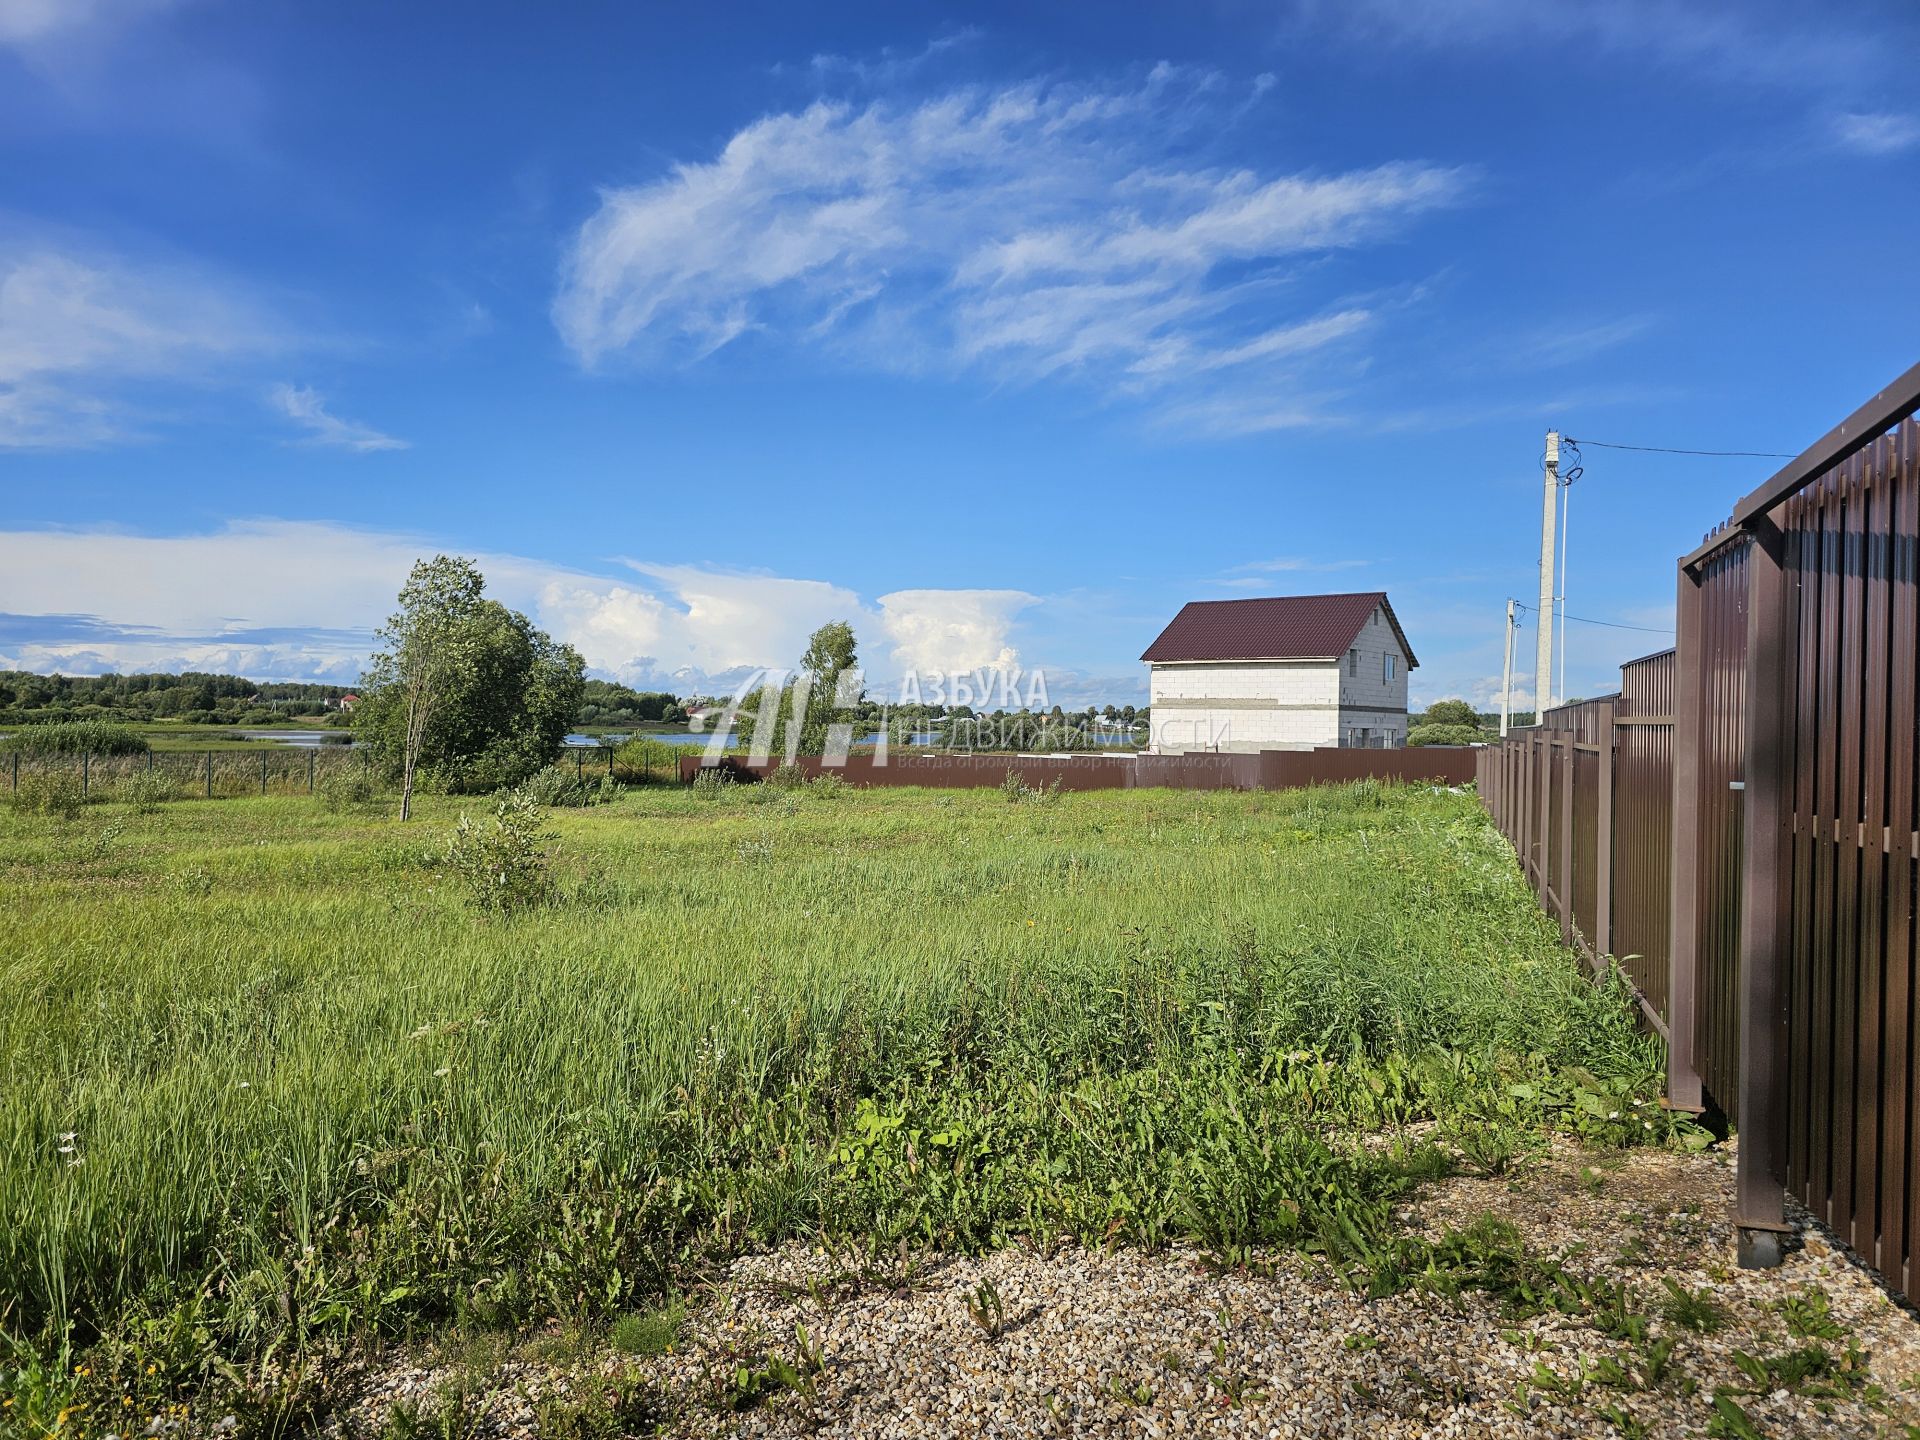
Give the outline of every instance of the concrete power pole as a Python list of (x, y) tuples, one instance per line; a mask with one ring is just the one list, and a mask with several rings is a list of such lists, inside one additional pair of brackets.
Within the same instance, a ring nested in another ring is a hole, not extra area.
[(1559, 434), (1551, 429), (1546, 436), (1543, 484), (1543, 503), (1536, 666), (1535, 725), (1540, 724), (1551, 700), (1552, 637), (1555, 595), (1554, 582), (1554, 551), (1558, 492)]
[(1512, 684), (1513, 656), (1515, 623), (1515, 603), (1510, 597), (1507, 602), (1503, 676), (1499, 735), (1504, 739), (1509, 733), (1510, 703)]

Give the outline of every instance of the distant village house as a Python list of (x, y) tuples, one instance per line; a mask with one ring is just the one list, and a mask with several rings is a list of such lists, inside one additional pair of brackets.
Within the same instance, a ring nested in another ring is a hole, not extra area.
[(1320, 748), (1397, 748), (1405, 743), (1407, 727), (1407, 673), (1418, 664), (1384, 592), (1189, 602), (1141, 656), (1150, 667), (1151, 749), (1157, 753), (1208, 751), (1235, 753)]

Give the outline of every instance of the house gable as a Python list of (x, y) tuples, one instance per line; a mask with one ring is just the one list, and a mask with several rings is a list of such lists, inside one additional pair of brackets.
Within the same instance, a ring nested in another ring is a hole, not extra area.
[(1188, 602), (1143, 654), (1141, 660), (1152, 663), (1228, 661), (1341, 660), (1378, 612), (1391, 628), (1409, 670), (1418, 664), (1384, 592), (1359, 592), (1348, 594)]

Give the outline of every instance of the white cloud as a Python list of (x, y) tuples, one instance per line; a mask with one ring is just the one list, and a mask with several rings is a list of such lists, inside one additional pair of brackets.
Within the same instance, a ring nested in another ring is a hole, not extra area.
[(881, 624), (893, 645), (892, 657), (899, 671), (970, 673), (984, 668), (1010, 672), (1020, 665), (1020, 652), (1008, 641), (1014, 621), (1021, 611), (1039, 602), (1039, 597), (1016, 590), (955, 590), (911, 589), (879, 596)]
[(1350, 559), (1331, 561), (1322, 561), (1301, 557), (1279, 557), (1272, 559), (1252, 562), (1236, 567), (1237, 570), (1267, 573), (1322, 572), (1362, 567), (1372, 563), (1362, 559)]
[(1290, 362), (1360, 334), (1374, 318), (1361, 306), (1315, 303), (1300, 296), (1302, 259), (1364, 244), (1464, 195), (1469, 177), (1461, 170), (1402, 161), (1336, 174), (1264, 175), (1176, 158), (1190, 129), (1219, 120), (1214, 77), (1192, 77), (1163, 65), (1132, 91), (1035, 84), (955, 90), (914, 104), (817, 102), (799, 113), (769, 115), (739, 130), (712, 161), (682, 163), (650, 183), (607, 189), (568, 249), (552, 314), (563, 337), (587, 367), (623, 353), (650, 362), (699, 360), (751, 333), (824, 347), (855, 363), (899, 370), (946, 368), (1021, 380), (1064, 374), (1168, 405), (1204, 386), (1243, 384), (1273, 400)]
[(407, 442), (362, 424), (342, 419), (329, 413), (321, 396), (313, 388), (280, 383), (270, 391), (270, 402), (290, 419), (308, 431), (308, 443), (348, 449), (362, 453), (410, 448)]
[(96, 27), (113, 25), (165, 7), (169, 0), (0, 0), (0, 44), (13, 45), (39, 44)]
[(1920, 145), (1920, 115), (1889, 112), (1862, 113), (1850, 112), (1833, 117), (1831, 124), (1835, 142), (1843, 148), (1870, 155), (1889, 155), (1902, 153)]
[(1592, 52), (1603, 56), (1652, 61), (1696, 76), (1806, 88), (1859, 73), (1876, 62), (1876, 45), (1822, 14), (1817, 23), (1802, 20), (1789, 8), (1784, 19), (1751, 0), (1703, 0), (1681, 5), (1659, 0), (1331, 0), (1295, 0), (1293, 14), (1308, 26), (1325, 25), (1368, 45), (1393, 42), (1431, 48), (1494, 48), (1538, 52), (1560, 62)]
[(126, 387), (142, 383), (196, 381), (235, 357), (268, 351), (278, 344), (272, 325), (257, 306), (209, 278), (175, 266), (145, 265), (48, 246), (0, 249), (0, 448), (98, 443), (124, 437), (139, 408), (126, 398)]
[[(0, 532), (0, 669), (217, 669), (263, 678), (354, 677), (415, 559), (457, 547), (421, 536), (360, 530), (324, 522), (240, 521), (208, 534), (151, 537), (101, 529)], [(555, 637), (575, 645), (595, 671), (628, 681), (702, 691), (724, 689), (757, 667), (794, 668), (813, 629), (833, 618), (850, 620), (861, 638), (865, 669), (882, 682), (911, 667), (965, 669), (1020, 663), (1011, 635), (1016, 615), (1036, 598), (1014, 591), (924, 589), (894, 592), (869, 605), (852, 589), (824, 581), (626, 560), (623, 574), (597, 574), (518, 555), (483, 552), (475, 555), (493, 597), (526, 612)]]

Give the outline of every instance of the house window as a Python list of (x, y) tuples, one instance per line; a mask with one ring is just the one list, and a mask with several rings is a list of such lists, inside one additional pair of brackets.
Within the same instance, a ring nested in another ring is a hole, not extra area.
[(1358, 671), (1359, 653), (1357, 648), (1350, 649), (1349, 656), (1349, 672), (1350, 676), (1357, 676)]
[(1396, 657), (1389, 653), (1383, 656), (1383, 677), (1386, 682), (1392, 682), (1395, 678), (1395, 671)]

